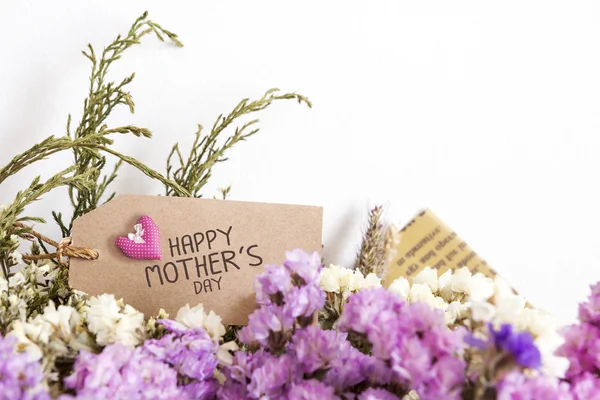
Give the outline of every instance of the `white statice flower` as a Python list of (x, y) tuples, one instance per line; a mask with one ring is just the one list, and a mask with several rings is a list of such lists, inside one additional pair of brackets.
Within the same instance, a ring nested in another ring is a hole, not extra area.
[(88, 334), (82, 326), (80, 314), (73, 307), (62, 305), (56, 307), (53, 302), (49, 302), (42, 313), (28, 320), (18, 320), (13, 322), (10, 327), (10, 331), (8, 335), (16, 338), (18, 342), (18, 349), (28, 354), (31, 359), (38, 360), (44, 358), (44, 362), (49, 364), (44, 367), (49, 367), (54, 357), (61, 356), (71, 356), (81, 349), (91, 350), (92, 344)]
[(439, 286), (437, 270), (430, 267), (427, 267), (418, 274), (413, 278), (413, 284), (427, 284), (432, 292), (437, 291)]
[(23, 257), (21, 253), (18, 251), (16, 250), (9, 254), (12, 261), (13, 262), (16, 264), (22, 264), (23, 262)]
[(3, 292), (8, 292), (8, 281), (2, 276), (0, 276), (0, 294)]
[(477, 274), (472, 275), (467, 284), (467, 289), (469, 296), (470, 301), (478, 300), (481, 301), (489, 299), (493, 295), (495, 291), (495, 287), (494, 282), (491, 278), (487, 277), (480, 273), (475, 273)]
[(340, 293), (343, 288), (348, 286), (350, 278), (352, 271), (346, 268), (336, 265), (332, 264), (328, 267), (323, 268), (321, 273), (320, 280), (320, 285), (323, 290), (327, 292), (336, 293)]
[(320, 285), (323, 290), (330, 293), (341, 293), (345, 299), (351, 294), (364, 289), (381, 287), (381, 280), (375, 273), (370, 273), (365, 277), (360, 270), (351, 270), (337, 265), (331, 264), (330, 266), (322, 269), (320, 279)]
[(21, 320), (24, 320), (26, 315), (27, 309), (27, 304), (25, 299), (13, 293), (10, 293), (7, 298), (8, 305), (7, 309), (8, 313), (16, 317)]
[[(41, 326), (32, 326), (23, 322), (23, 321), (18, 320), (13, 322), (11, 326), (10, 325), (11, 330), (7, 335), (14, 337), (17, 341), (17, 350), (20, 352), (25, 353), (30, 361), (37, 361), (42, 359), (44, 353), (41, 347), (37, 344), (37, 340), (42, 336), (40, 332), (36, 332), (36, 329), (41, 330)], [(49, 338), (49, 332), (47, 336)], [(46, 334), (42, 335), (46, 337)]]
[(555, 352), (563, 342), (563, 337), (558, 333), (559, 326), (555, 318), (549, 314), (541, 310), (529, 307), (524, 297), (515, 293), (508, 283), (498, 276), (494, 282), (494, 292), (486, 299), (471, 299), (473, 320), (481, 322), (488, 322), (498, 325), (505, 323), (513, 325), (516, 330), (530, 332), (542, 356), (542, 372), (547, 375), (563, 377), (569, 363), (566, 358), (556, 356)]
[(221, 365), (231, 365), (233, 360), (231, 352), (239, 349), (238, 345), (233, 341), (221, 343), (222, 338), (226, 331), (225, 327), (221, 322), (221, 317), (212, 311), (206, 313), (202, 304), (192, 307), (187, 304), (179, 310), (176, 316), (175, 320), (188, 328), (203, 328), (213, 340), (219, 344), (216, 356)]
[(120, 343), (132, 347), (134, 347), (142, 343), (145, 338), (144, 321), (144, 315), (128, 305), (124, 305), (122, 300), (116, 300), (114, 295), (106, 294), (98, 296), (94, 296), (89, 299), (86, 311), (86, 317), (89, 331), (96, 335), (96, 342), (100, 345), (105, 346), (114, 343)]
[(460, 293), (465, 293), (465, 294), (469, 292), (469, 282), (472, 276), (470, 270), (466, 267), (462, 267), (457, 270), (453, 273), (451, 282), (450, 287), (453, 292)]
[(218, 342), (227, 331), (221, 321), (221, 317), (216, 314), (212, 310), (208, 313), (206, 313), (202, 304), (199, 304), (191, 309), (188, 303), (184, 307), (180, 308), (176, 316), (175, 320), (189, 328), (203, 328), (209, 335), (212, 339)]
[(407, 300), (410, 292), (410, 283), (405, 277), (401, 277), (396, 279), (392, 282), (388, 288), (389, 291), (397, 295), (402, 299)]
[(459, 301), (454, 301), (449, 303), (444, 311), (445, 320), (446, 324), (450, 325), (454, 323), (458, 320), (461, 320), (469, 316), (470, 307), (470, 303), (462, 303)]
[(364, 278), (363, 282), (362, 287), (361, 289), (376, 288), (381, 287), (381, 279), (374, 273), (370, 273)]
[(15, 273), (9, 277), (8, 284), (8, 286), (13, 288), (22, 285), (27, 281), (23, 273), (23, 271), (18, 271), (20, 272)]

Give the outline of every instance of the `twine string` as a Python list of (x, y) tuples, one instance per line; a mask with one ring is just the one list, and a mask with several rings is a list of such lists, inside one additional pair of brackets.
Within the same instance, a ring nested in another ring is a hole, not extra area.
[[(87, 248), (71, 246), (72, 240), (70, 237), (66, 237), (57, 242), (35, 231), (30, 227), (20, 222), (17, 222), (13, 225), (24, 230), (18, 234), (22, 238), (33, 241), (33, 240), (37, 239), (56, 248), (56, 253), (40, 254), (27, 254), (23, 255), (23, 259), (29, 261), (34, 261), (48, 259), (55, 259), (61, 266), (68, 267), (70, 258), (79, 258), (89, 260), (95, 260), (99, 258), (99, 254), (96, 250)], [(65, 257), (68, 260), (65, 262)]]

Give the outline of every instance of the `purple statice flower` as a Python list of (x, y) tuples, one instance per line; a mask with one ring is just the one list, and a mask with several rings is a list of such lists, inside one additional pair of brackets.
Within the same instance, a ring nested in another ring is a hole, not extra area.
[(37, 360), (31, 360), (26, 353), (21, 353), (17, 352), (17, 340), (12, 337), (3, 337), (0, 334), (0, 400), (12, 400), (16, 399), (29, 400), (49, 400), (50, 396), (43, 383), (44, 379), (43, 372), (41, 365)]
[(177, 372), (166, 364), (158, 360), (142, 348), (135, 349), (119, 344), (108, 345), (100, 354), (95, 354), (82, 350), (79, 354), (75, 362), (72, 374), (64, 380), (65, 386), (75, 391), (76, 396), (64, 395), (60, 399), (139, 399), (156, 400), (161, 399), (184, 400), (190, 398), (186, 392), (177, 387)]
[(297, 249), (295, 250), (286, 252), (286, 259), (284, 262), (284, 267), (293, 274), (302, 279), (305, 285), (310, 285), (316, 283), (318, 287), (320, 277), (320, 273), (322, 268), (320, 256), (317, 252), (309, 253)]
[(569, 379), (575, 378), (586, 372), (595, 374), (600, 372), (600, 329), (593, 325), (586, 323), (580, 323), (582, 324), (572, 325), (566, 328), (563, 333), (565, 341), (563, 345), (557, 350), (557, 355), (566, 357), (569, 361), (569, 367), (565, 375)]
[(159, 320), (158, 322), (164, 326), (169, 333), (158, 339), (152, 339), (145, 342), (142, 348), (146, 353), (151, 354), (154, 358), (171, 366), (177, 373), (181, 388), (189, 394), (190, 398), (197, 399), (208, 399), (214, 396), (218, 384), (213, 375), (218, 363), (216, 356), (218, 344), (213, 341), (205, 330), (201, 328), (191, 329), (173, 320)]
[(583, 373), (571, 382), (571, 392), (573, 400), (600, 400), (600, 379), (596, 376), (588, 372)]
[(589, 373), (597, 376), (600, 372), (600, 282), (592, 286), (592, 293), (589, 297), (587, 302), (580, 304), (579, 311), (579, 323), (566, 327), (563, 332), (565, 343), (557, 350), (557, 355), (566, 357), (569, 361), (569, 367), (565, 375), (567, 379), (574, 380), (584, 374)]
[(267, 304), (280, 302), (281, 296), (284, 293), (292, 286), (290, 271), (288, 269), (278, 265), (267, 265), (263, 274), (256, 277), (255, 284), (255, 290), (258, 304)]
[(490, 340), (496, 347), (512, 355), (517, 363), (522, 366), (528, 368), (539, 368), (541, 365), (541, 353), (534, 343), (532, 335), (526, 331), (515, 332), (510, 324), (501, 324), (499, 329), (495, 330), (493, 325), (489, 323)]
[(341, 393), (351, 389), (357, 385), (372, 382), (379, 384), (384, 384), (389, 382), (391, 377), (391, 369), (381, 360), (369, 355), (364, 354), (350, 344), (351, 343), (347, 341), (341, 344), (339, 354), (337, 358), (330, 361), (327, 367), (327, 372), (323, 378), (323, 382), (335, 388), (337, 392)]
[[(555, 378), (546, 376), (526, 377), (521, 373), (516, 371), (512, 371), (505, 376), (496, 386), (497, 394), (497, 400), (536, 400), (540, 399), (549, 400), (574, 400), (568, 383), (562, 382)], [(592, 399), (590, 397), (585, 397), (586, 400)]]
[(217, 398), (221, 400), (246, 400), (250, 398), (247, 391), (246, 386), (236, 382), (226, 381), (223, 385), (219, 386), (216, 399)]
[(312, 400), (316, 399), (323, 400), (338, 400), (341, 398), (336, 395), (334, 389), (315, 379), (308, 379), (295, 384), (292, 384), (286, 398), (289, 400)]
[(293, 319), (300, 318), (309, 319), (320, 309), (324, 306), (326, 298), (325, 292), (319, 287), (316, 285), (313, 284), (299, 287), (293, 287), (285, 294), (283, 310), (286, 315)]
[(253, 353), (255, 359), (253, 363), (254, 367), (247, 388), (251, 398), (256, 399), (270, 399), (285, 398), (285, 395), (294, 383), (300, 382), (302, 378), (301, 372), (296, 363), (296, 360), (291, 355), (283, 354), (279, 356), (275, 356), (267, 352)]
[(358, 400), (399, 400), (400, 398), (395, 395), (384, 389), (376, 388), (369, 388), (363, 392), (358, 396)]
[(278, 356), (271, 354), (262, 348), (254, 353), (241, 352), (239, 351), (234, 354), (232, 364), (223, 369), (223, 374), (226, 379), (224, 385), (218, 388), (217, 399), (252, 399), (283, 398), (293, 383), (299, 383), (302, 379), (301, 372), (292, 356), (285, 354)]
[(294, 356), (303, 373), (308, 374), (312, 374), (319, 370), (328, 368), (330, 363), (340, 357), (345, 355), (345, 347), (350, 344), (346, 341), (347, 334), (331, 330), (323, 330), (315, 326), (296, 330), (287, 351)]
[(372, 353), (374, 357), (389, 364), (392, 372), (390, 383), (413, 389), (419, 393), (421, 399), (459, 399), (464, 378), (465, 363), (458, 356), (463, 347), (463, 330), (451, 331), (445, 326), (443, 313), (422, 303), (408, 304), (393, 294), (381, 288), (360, 291), (350, 297), (338, 322), (339, 329), (364, 335), (372, 347)]
[(249, 316), (248, 324), (238, 332), (238, 337), (241, 342), (250, 345), (257, 342), (261, 345), (267, 347), (274, 345), (273, 341), (275, 337), (286, 337), (286, 332), (290, 330), (294, 325), (294, 318), (290, 315), (284, 312), (283, 306), (268, 305), (264, 305), (256, 310)]
[(303, 327), (308, 326), (313, 320), (315, 313), (325, 304), (325, 294), (319, 286), (319, 276), (321, 267), (318, 253), (309, 254), (299, 250), (286, 253), (288, 257), (283, 266), (267, 266), (264, 273), (257, 277), (255, 283), (257, 303), (261, 306), (249, 316), (248, 324), (239, 332), (238, 337), (241, 342), (250, 345), (258, 344), (272, 351), (277, 352), (283, 348), (291, 336), (293, 330), (296, 326)]
[(579, 311), (578, 315), (579, 319), (582, 323), (587, 323), (595, 326), (600, 328), (600, 281), (594, 285), (591, 286), (591, 293), (587, 301), (579, 305)]

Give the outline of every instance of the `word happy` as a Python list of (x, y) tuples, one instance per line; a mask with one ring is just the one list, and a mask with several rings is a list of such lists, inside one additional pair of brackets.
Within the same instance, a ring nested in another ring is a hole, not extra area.
[(248, 256), (253, 260), (246, 265), (253, 266), (260, 266), (264, 261), (257, 253), (258, 245), (242, 246), (236, 250), (217, 250), (216, 247), (221, 248), (225, 247), (230, 248), (232, 244), (231, 238), (232, 226), (225, 230), (219, 229), (210, 230), (168, 239), (170, 256), (177, 259), (167, 262), (162, 265), (145, 266), (145, 273), (146, 283), (150, 289), (153, 285), (178, 282), (180, 279), (193, 280), (195, 294), (211, 292), (222, 289), (221, 284), (222, 274), (241, 269), (242, 261), (242, 256)]

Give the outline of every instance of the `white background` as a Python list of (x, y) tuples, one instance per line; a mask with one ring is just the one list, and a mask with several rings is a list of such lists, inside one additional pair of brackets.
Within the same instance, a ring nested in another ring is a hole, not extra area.
[[(130, 88), (137, 106), (136, 114), (116, 113), (110, 125), (135, 123), (153, 130), (154, 139), (117, 138), (116, 147), (164, 173), (166, 156), (175, 141), (190, 145), (197, 122), (209, 127), (219, 113), (228, 111), (243, 97), (258, 97), (271, 86), (308, 95), (315, 105), (312, 111), (290, 102), (277, 105), (261, 114), (261, 133), (230, 151), (230, 161), (217, 167), (207, 194), (212, 195), (218, 186), (234, 182), (231, 199), (322, 205), (325, 211), (324, 242), (327, 261), (351, 265), (368, 207), (379, 202), (385, 203), (389, 217), (402, 225), (421, 208), (430, 207), (534, 304), (553, 311), (564, 323), (574, 319), (577, 303), (586, 297), (589, 284), (600, 279), (600, 195), (598, 178), (600, 170), (600, 9), (594, 2), (509, 1), (493, 2), (306, 1), (298, 2), (271, 1), (233, 2), (102, 1), (0, 2), (0, 164), (51, 134), (63, 135), (68, 112), (78, 121), (86, 93), (89, 65), (80, 52), (88, 42), (101, 49), (147, 8), (155, 21), (178, 33), (186, 45), (181, 50), (148, 37), (144, 44), (128, 52), (111, 73), (115, 80), (135, 70), (136, 78)], [(7, 180), (0, 189), (0, 203), (7, 202), (37, 174), (47, 177), (72, 161), (66, 152)], [(160, 185), (127, 166), (113, 188), (120, 192), (155, 194), (163, 191)], [(64, 192), (58, 191), (29, 209), (29, 213), (49, 217), (51, 209), (68, 210)], [(59, 232), (52, 224), (40, 229), (57, 237)]]

